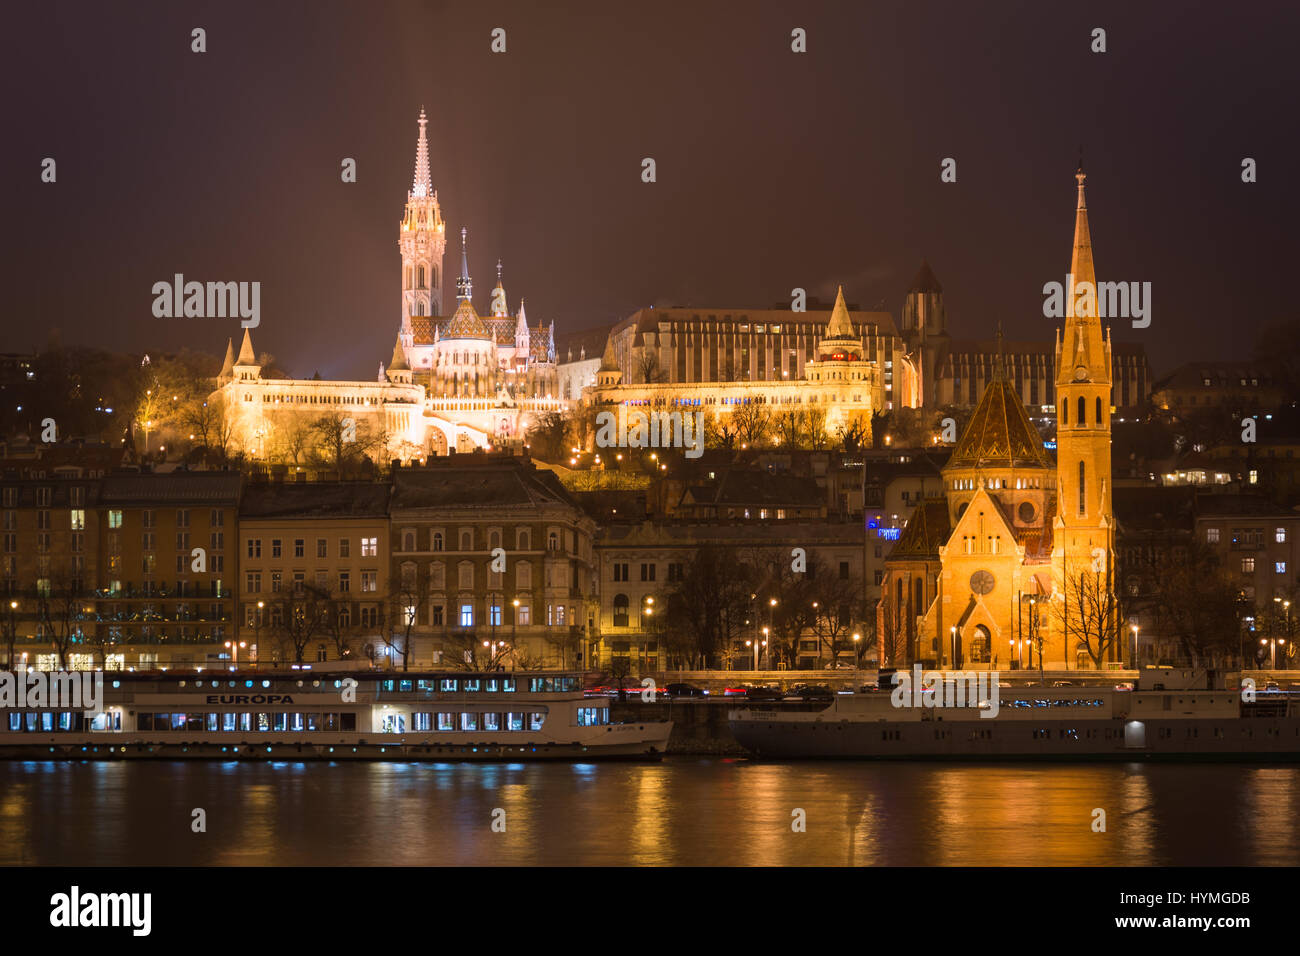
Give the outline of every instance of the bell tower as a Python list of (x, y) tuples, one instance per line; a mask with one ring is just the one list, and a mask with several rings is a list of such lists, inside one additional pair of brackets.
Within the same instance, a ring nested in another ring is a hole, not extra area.
[[(1055, 342), (1057, 431), (1057, 502), (1053, 544), (1054, 586), (1053, 639), (1060, 639), (1061, 660), (1073, 668), (1076, 644), (1084, 635), (1065, 625), (1079, 614), (1078, 602), (1095, 600), (1114, 591), (1114, 526), (1112, 504), (1111, 432), (1112, 356), (1109, 331), (1102, 328), (1098, 314), (1096, 281), (1085, 193), (1085, 176), (1081, 164), (1075, 175), (1078, 186), (1073, 252), (1065, 293), (1067, 307), (1064, 327)], [(1121, 634), (1116, 636), (1119, 649), (1124, 646)]]
[(442, 265), (445, 248), (445, 225), (442, 219), (437, 194), (431, 183), (425, 112), (421, 108), (413, 185), (408, 194), (404, 217), (399, 226), (399, 246), (402, 262), (402, 316), (400, 334), (405, 348), (412, 346), (411, 316), (439, 316), (443, 306), (442, 283)]

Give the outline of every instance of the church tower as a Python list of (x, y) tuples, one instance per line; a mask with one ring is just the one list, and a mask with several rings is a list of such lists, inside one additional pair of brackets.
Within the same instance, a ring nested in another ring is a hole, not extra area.
[(445, 229), (436, 192), (432, 187), (429, 162), (425, 112), (421, 108), (413, 185), (408, 194), (404, 217), (399, 227), (399, 248), (402, 260), (402, 317), (400, 333), (404, 347), (409, 349), (413, 343), (412, 316), (439, 316), (443, 307), (442, 284), (442, 265), (445, 248)]
[[(950, 340), (947, 330), (943, 290), (927, 260), (923, 260), (904, 301), (901, 332), (907, 352), (904, 362), (911, 372), (915, 385), (914, 404), (935, 409), (940, 404), (938, 388), (939, 382), (938, 368), (950, 351)], [(900, 400), (906, 405), (905, 396), (899, 395)]]
[(1114, 533), (1111, 460), (1112, 364), (1109, 330), (1103, 330), (1098, 315), (1095, 272), (1085, 194), (1085, 174), (1080, 166), (1076, 174), (1078, 186), (1073, 252), (1065, 293), (1066, 313), (1064, 328), (1056, 340), (1057, 500), (1053, 553), (1054, 586), (1051, 637), (1061, 656), (1056, 659), (1074, 668), (1077, 643), (1085, 636), (1066, 623), (1077, 619), (1080, 600), (1112, 593), (1114, 580)]

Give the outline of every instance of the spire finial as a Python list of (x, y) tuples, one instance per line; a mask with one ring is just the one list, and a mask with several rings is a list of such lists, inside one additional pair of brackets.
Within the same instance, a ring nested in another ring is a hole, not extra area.
[(457, 281), (457, 291), (458, 299), (467, 300), (472, 299), (472, 284), (468, 270), (467, 257), (467, 227), (462, 227), (462, 261), (461, 274)]
[(1080, 144), (1079, 153), (1079, 164), (1077, 168), (1075, 177), (1078, 184), (1078, 194), (1077, 209), (1086, 209), (1085, 192), (1085, 186), (1086, 174), (1083, 169), (1083, 148)]
[(502, 281), (502, 261), (499, 257), (497, 264), (497, 271), (498, 285), (500, 285)]
[(417, 153), (413, 185), (411, 192), (412, 197), (427, 197), (432, 195), (432, 190), (426, 130), (427, 120), (424, 108), (421, 107), (419, 119), (419, 133), (417, 145)]

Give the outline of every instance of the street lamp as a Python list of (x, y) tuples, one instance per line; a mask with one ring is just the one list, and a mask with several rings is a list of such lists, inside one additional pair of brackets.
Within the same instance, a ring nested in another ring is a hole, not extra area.
[(957, 628), (955, 625), (950, 628), (951, 644), (951, 660), (953, 668), (957, 666)]
[(861, 649), (861, 634), (856, 632), (852, 636), (852, 640), (856, 643), (854, 644), (855, 664), (855, 669), (860, 669), (861, 665), (860, 657)]
[(230, 670), (237, 670), (238, 656), (239, 649), (247, 647), (247, 642), (242, 641), (238, 642), (232, 641), (226, 641), (224, 645), (231, 653), (232, 664)]
[(1275, 670), (1277, 666), (1276, 663), (1276, 651), (1279, 644), (1285, 646), (1287, 640), (1280, 638), (1261, 638), (1260, 643), (1270, 648), (1270, 670)]
[(1132, 656), (1134, 663), (1134, 669), (1140, 668), (1139, 651), (1140, 646), (1139, 641), (1139, 625), (1135, 622), (1131, 627), (1133, 638), (1133, 651)]

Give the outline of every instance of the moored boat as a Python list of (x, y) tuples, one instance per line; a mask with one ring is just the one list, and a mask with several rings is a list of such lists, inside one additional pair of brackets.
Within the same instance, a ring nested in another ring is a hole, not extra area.
[(433, 672), (315, 671), (305, 668), (268, 673), (210, 671), (196, 674), (110, 672), (105, 674), (100, 708), (94, 713), (48, 701), (0, 710), (0, 758), (95, 759), (188, 758), (288, 760), (419, 760), (656, 759), (664, 755), (672, 722), (615, 723), (610, 720), (609, 703), (584, 697), (579, 674), (552, 672)]
[(1271, 761), (1300, 759), (1300, 696), (1276, 691), (1245, 692), (1224, 687), (1224, 681), (1202, 669), (1144, 668), (1135, 690), (1124, 687), (998, 687), (953, 706), (959, 695), (942, 688), (913, 695), (883, 690), (840, 695), (821, 712), (795, 712), (767, 709), (730, 712), (728, 725), (739, 744), (755, 756), (791, 758), (944, 759), (1034, 759), (1141, 760), (1179, 757)]

